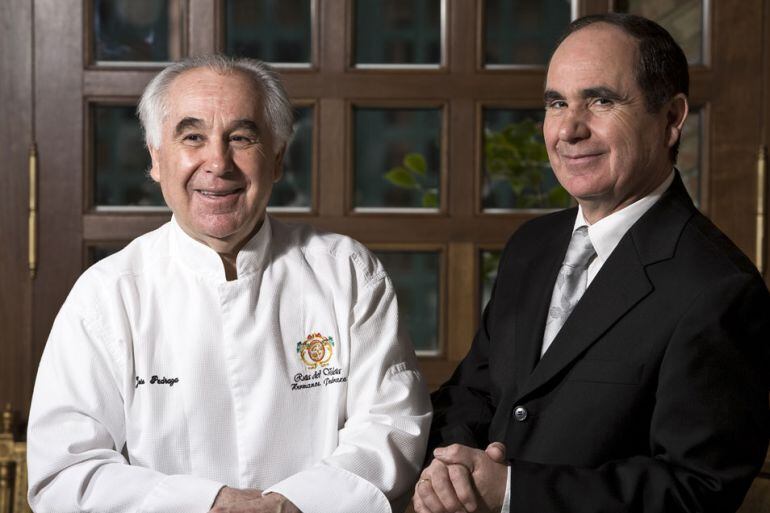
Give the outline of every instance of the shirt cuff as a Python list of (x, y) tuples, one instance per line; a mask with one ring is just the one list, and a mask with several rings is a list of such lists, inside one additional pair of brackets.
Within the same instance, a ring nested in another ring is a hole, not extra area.
[(502, 506), (501, 513), (510, 513), (510, 504), (511, 482), (511, 468), (509, 464), (507, 474), (506, 489)]
[(148, 495), (140, 508), (140, 513), (206, 513), (210, 510), (217, 495), (224, 484), (209, 479), (186, 475), (170, 475), (161, 480), (159, 484)]
[(368, 513), (391, 513), (391, 507), (389, 501), (379, 489), (367, 480), (342, 468), (323, 465), (318, 465), (309, 469), (290, 476), (277, 484), (268, 488), (262, 493), (279, 493), (288, 499), (303, 513), (327, 513), (331, 511), (338, 513), (360, 513), (364, 510)]

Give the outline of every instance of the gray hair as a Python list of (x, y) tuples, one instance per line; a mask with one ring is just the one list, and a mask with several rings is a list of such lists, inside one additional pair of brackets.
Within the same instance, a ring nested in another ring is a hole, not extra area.
[(137, 110), (145, 135), (145, 142), (148, 147), (159, 148), (161, 139), (161, 128), (163, 121), (168, 114), (168, 91), (173, 81), (184, 72), (198, 68), (207, 68), (220, 73), (242, 72), (252, 79), (257, 87), (261, 89), (265, 120), (272, 129), (278, 148), (287, 143), (292, 133), (293, 116), (292, 107), (284, 88), (276, 73), (261, 61), (247, 58), (233, 58), (221, 55), (204, 55), (185, 59), (174, 63), (165, 68), (149, 82), (142, 95)]

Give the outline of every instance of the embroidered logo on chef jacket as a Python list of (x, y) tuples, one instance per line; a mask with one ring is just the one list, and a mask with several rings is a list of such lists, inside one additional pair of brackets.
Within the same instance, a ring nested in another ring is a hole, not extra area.
[(332, 337), (325, 337), (320, 333), (312, 333), (307, 336), (305, 340), (297, 343), (297, 352), (307, 368), (312, 370), (318, 367), (326, 367), (331, 359), (333, 354), (334, 341)]
[(347, 382), (347, 377), (342, 373), (342, 369), (329, 365), (333, 355), (335, 343), (333, 337), (324, 337), (320, 332), (314, 332), (307, 335), (306, 339), (297, 343), (296, 351), (305, 368), (311, 372), (301, 372), (294, 375), (291, 390), (302, 390), (327, 386), (333, 384)]

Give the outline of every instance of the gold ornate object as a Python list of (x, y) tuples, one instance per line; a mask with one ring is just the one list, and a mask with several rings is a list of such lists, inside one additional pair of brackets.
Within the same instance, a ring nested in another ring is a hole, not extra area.
[(13, 420), (12, 405), (8, 402), (2, 415), (2, 429), (0, 429), (0, 439), (5, 438), (12, 438), (12, 428)]
[(36, 145), (32, 143), (29, 153), (29, 216), (28, 221), (29, 243), (29, 267), (30, 279), (35, 279), (37, 268), (37, 152)]
[(765, 240), (765, 211), (766, 199), (765, 195), (766, 189), (766, 146), (761, 145), (759, 149), (757, 163), (757, 196), (756, 241), (756, 264), (761, 274), (764, 274), (765, 254), (764, 248)]
[(10, 513), (11, 497), (11, 488), (10, 488), (8, 463), (0, 461), (0, 513)]
[(27, 486), (26, 443), (15, 441), (13, 435), (13, 413), (11, 404), (7, 404), (2, 414), (2, 420), (0, 424), (0, 513), (32, 513), (26, 499)]

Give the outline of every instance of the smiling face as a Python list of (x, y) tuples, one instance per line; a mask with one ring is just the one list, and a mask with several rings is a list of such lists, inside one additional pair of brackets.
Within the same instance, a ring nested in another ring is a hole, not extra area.
[(207, 68), (197, 68), (180, 74), (172, 83), (167, 93), (168, 112), (162, 123), (160, 148), (149, 148), (152, 159), (151, 177), (160, 183), (164, 198), (181, 227), (187, 234), (222, 254), (235, 254), (261, 225), (273, 185), (280, 177), (283, 148), (276, 149), (271, 128), (265, 123), (261, 95), (250, 78), (241, 72), (219, 73)]
[(596, 23), (571, 34), (559, 46), (551, 59), (546, 80), (544, 136), (551, 165), (560, 183), (582, 206), (586, 219), (593, 223), (647, 195), (663, 182), (671, 171), (673, 164), (669, 159), (669, 149), (678, 139), (687, 111), (686, 97), (681, 93), (668, 102), (656, 113), (648, 112), (643, 92), (636, 81), (635, 67), (638, 60), (636, 40), (615, 27), (605, 23)]

